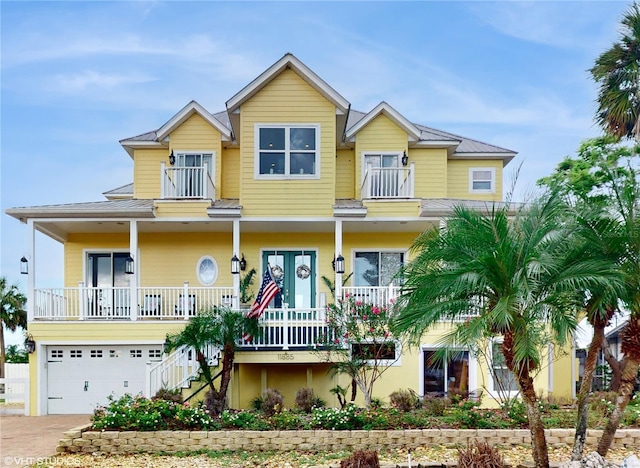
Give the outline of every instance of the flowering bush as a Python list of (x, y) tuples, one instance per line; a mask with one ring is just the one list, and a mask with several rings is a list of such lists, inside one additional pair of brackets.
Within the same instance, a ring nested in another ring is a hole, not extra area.
[(201, 405), (192, 406), (188, 403), (180, 403), (159, 399), (148, 399), (139, 395), (135, 396), (128, 394), (119, 398), (109, 397), (109, 403), (96, 409), (92, 418), (94, 430), (126, 430), (149, 431), (171, 429), (191, 429), (208, 430), (220, 428), (218, 424), (206, 411)]

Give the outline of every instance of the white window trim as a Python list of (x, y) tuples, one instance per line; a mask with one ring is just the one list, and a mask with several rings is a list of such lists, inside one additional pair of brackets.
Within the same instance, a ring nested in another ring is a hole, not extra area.
[(518, 390), (502, 391), (494, 388), (493, 361), (493, 346), (496, 344), (500, 344), (503, 342), (502, 338), (497, 338), (489, 340), (488, 359), (488, 383), (487, 388), (488, 392), (492, 397), (499, 398), (503, 394), (508, 397), (511, 398), (517, 397), (521, 392)]
[[(402, 365), (402, 346), (401, 342), (395, 339), (391, 338), (384, 339), (380, 337), (380, 341), (375, 341), (379, 344), (388, 343), (393, 343), (395, 346), (395, 359), (381, 359), (377, 361), (377, 366), (392, 367), (397, 367)], [(353, 344), (372, 344), (375, 342), (373, 340), (363, 340), (356, 343), (349, 343), (349, 355), (351, 360), (352, 354), (352, 348)], [(370, 366), (375, 364), (375, 361), (369, 360), (364, 362)]]
[[(201, 285), (205, 286), (209, 286), (213, 285), (217, 281), (219, 273), (219, 268), (217, 262), (212, 256), (207, 255), (200, 257), (196, 264), (196, 277)], [(207, 260), (212, 261), (215, 269), (212, 281), (208, 282), (204, 281), (203, 280), (200, 274), (200, 268), (202, 263)]]
[[(469, 393), (478, 391), (482, 388), (478, 386), (478, 366), (477, 359), (469, 349), (459, 348), (454, 348), (453, 351), (467, 351), (468, 353), (469, 364), (468, 371), (468, 389)], [(426, 363), (424, 361), (424, 351), (438, 351), (442, 346), (435, 344), (424, 344), (420, 346), (419, 367), (419, 396), (423, 398), (425, 394), (424, 387), (424, 371)], [(445, 381), (445, 392), (448, 392), (448, 382)]]
[[(469, 169), (469, 193), (486, 194), (491, 194), (495, 193), (496, 189), (496, 171), (495, 167), (473, 167)], [(479, 171), (489, 171), (491, 174), (491, 189), (474, 189), (473, 184), (474, 180), (473, 179), (474, 172), (478, 172)]]
[[(320, 135), (321, 127), (319, 123), (254, 123), (254, 179), (259, 180), (313, 180), (320, 179), (321, 153), (320, 140)], [(290, 168), (290, 157), (289, 155), (291, 151), (289, 147), (290, 141), (285, 137), (285, 149), (283, 150), (285, 154), (285, 174), (260, 174), (260, 128), (284, 128), (288, 129), (295, 128), (315, 128), (315, 174), (289, 174)]]

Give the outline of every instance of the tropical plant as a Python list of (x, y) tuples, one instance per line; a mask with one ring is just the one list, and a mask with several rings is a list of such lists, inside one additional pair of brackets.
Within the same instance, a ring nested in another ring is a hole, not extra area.
[(26, 299), (25, 295), (20, 292), (17, 284), (9, 284), (6, 277), (0, 277), (0, 378), (4, 378), (5, 374), (4, 370), (5, 364), (5, 351), (4, 328), (14, 332), (19, 328), (26, 329), (27, 327)]
[[(335, 281), (323, 275), (321, 278), (326, 287), (329, 289), (332, 296), (335, 300)], [(342, 282), (343, 286), (345, 286), (354, 273), (352, 272), (348, 274), (343, 276)]]
[(640, 140), (640, 6), (635, 1), (625, 13), (621, 21), (621, 31), (619, 40), (597, 58), (594, 65), (590, 70), (593, 79), (599, 86), (597, 99), (598, 107), (596, 115), (596, 119), (606, 132), (620, 138), (625, 137)]
[[(194, 349), (200, 372), (209, 388), (206, 400), (208, 409), (214, 414), (220, 414), (227, 406), (227, 393), (230, 382), (237, 346), (244, 333), (248, 333), (255, 337), (258, 332), (258, 321), (246, 317), (240, 312), (225, 308), (214, 308), (201, 311), (195, 316), (191, 318), (183, 330), (167, 336), (167, 346), (169, 350), (184, 346), (190, 347)], [(222, 363), (219, 387), (216, 388), (209, 361), (210, 356), (206, 356), (205, 351), (210, 346), (218, 347), (222, 354)]]
[(387, 306), (378, 306), (355, 299), (352, 295), (346, 294), (344, 299), (340, 299), (327, 307), (327, 332), (321, 340), (321, 347), (316, 351), (325, 362), (331, 363), (330, 372), (345, 374), (352, 378), (352, 391), (356, 386), (363, 392), (366, 408), (371, 406), (374, 386), (381, 376), (400, 357), (397, 348), (401, 346), (400, 341), (392, 336), (390, 330), (392, 303)]
[(28, 355), (25, 349), (17, 347), (19, 345), (7, 345), (5, 352), (6, 363), (28, 363)]
[(253, 268), (240, 278), (240, 283), (239, 287), (240, 295), (240, 302), (243, 304), (247, 304), (254, 299), (255, 295), (250, 289), (254, 282), (255, 276), (257, 272), (255, 268)]
[[(624, 257), (626, 246), (622, 219), (611, 212), (610, 207), (616, 205), (613, 189), (633, 176), (633, 171), (629, 165), (624, 163), (634, 154), (631, 148), (616, 143), (616, 139), (611, 136), (587, 140), (581, 144), (575, 158), (566, 157), (551, 175), (538, 181), (538, 184), (563, 197), (573, 208), (571, 215), (578, 221), (579, 228), (577, 240), (591, 246), (593, 255), (618, 263)], [(609, 349), (605, 345), (605, 328), (618, 309), (618, 294), (611, 294), (610, 290), (592, 289), (589, 296), (585, 296), (583, 307), (588, 323), (593, 327), (593, 336), (588, 349), (581, 385), (577, 398), (577, 412), (575, 438), (572, 453), (572, 460), (581, 460), (586, 437), (589, 401), (598, 354), (601, 349)], [(619, 363), (609, 360), (620, 378), (621, 370)]]
[(590, 257), (584, 245), (573, 242), (575, 226), (565, 221), (567, 206), (554, 196), (538, 200), (512, 212), (507, 205), (495, 206), (483, 212), (459, 205), (447, 220), (446, 228), (435, 227), (419, 236), (412, 246), (416, 256), (404, 270), (405, 280), (399, 300), (399, 312), (394, 329), (417, 342), (427, 329), (442, 321), (452, 321), (452, 330), (443, 337), (440, 344), (446, 347), (474, 347), (494, 337), (502, 336), (500, 347), (508, 369), (514, 375), (527, 410), (535, 467), (549, 467), (547, 446), (533, 378), (540, 369), (543, 354), (550, 342), (564, 345), (575, 330), (582, 295), (593, 287), (607, 287), (616, 282), (616, 272), (609, 263)]

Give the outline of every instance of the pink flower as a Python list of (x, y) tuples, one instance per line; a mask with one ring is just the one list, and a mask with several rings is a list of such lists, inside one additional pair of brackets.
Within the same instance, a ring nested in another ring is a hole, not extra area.
[(386, 339), (389, 335), (389, 332), (385, 332), (384, 336)]
[(373, 307), (372, 310), (375, 315), (379, 315), (380, 313), (380, 309), (377, 307)]
[(363, 320), (367, 320), (368, 316), (367, 315), (363, 315), (362, 318)]
[(347, 298), (351, 297), (351, 294), (349, 293), (345, 293), (344, 297)]
[(373, 333), (374, 332), (374, 328), (372, 327), (369, 329), (370, 333)]
[(359, 300), (355, 302), (355, 305), (358, 306), (362, 306), (362, 304), (363, 304), (361, 300)]
[(339, 342), (338, 338), (337, 340), (336, 338), (334, 341), (334, 344), (338, 344)]
[(390, 298), (389, 301), (390, 304), (394, 304), (395, 300), (392, 298)]

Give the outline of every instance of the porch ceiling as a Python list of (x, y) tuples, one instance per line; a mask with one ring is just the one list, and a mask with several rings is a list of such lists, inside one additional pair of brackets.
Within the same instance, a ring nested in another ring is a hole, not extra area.
[[(36, 229), (44, 234), (61, 242), (65, 241), (71, 233), (129, 233), (129, 220), (83, 220), (69, 219), (67, 220), (34, 220)], [(333, 233), (335, 229), (335, 223), (334, 219), (320, 220), (244, 220), (240, 219), (240, 232), (309, 233), (314, 232)], [(228, 219), (224, 220), (215, 220), (207, 219), (197, 220), (167, 221), (157, 218), (153, 220), (138, 220), (138, 233), (155, 232), (233, 232), (233, 221)], [(360, 232), (421, 232), (433, 226), (437, 222), (423, 219), (398, 221), (399, 220), (369, 220), (365, 219), (343, 220), (343, 232), (351, 233)]]

